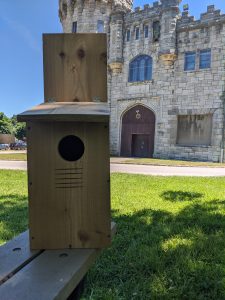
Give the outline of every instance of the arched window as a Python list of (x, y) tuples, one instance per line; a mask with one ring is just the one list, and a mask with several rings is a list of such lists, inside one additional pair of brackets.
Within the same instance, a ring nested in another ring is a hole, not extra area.
[(146, 55), (140, 55), (130, 62), (129, 67), (129, 77), (128, 81), (131, 82), (136, 82), (140, 81), (151, 80), (152, 78), (152, 59), (150, 56)]

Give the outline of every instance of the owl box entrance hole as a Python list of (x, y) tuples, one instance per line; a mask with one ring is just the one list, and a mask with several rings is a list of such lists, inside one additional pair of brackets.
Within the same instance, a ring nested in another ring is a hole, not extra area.
[(80, 138), (76, 136), (72, 135), (68, 135), (61, 139), (58, 146), (58, 150), (60, 155), (64, 160), (72, 162), (75, 161), (79, 160), (83, 155), (85, 149), (84, 144)]

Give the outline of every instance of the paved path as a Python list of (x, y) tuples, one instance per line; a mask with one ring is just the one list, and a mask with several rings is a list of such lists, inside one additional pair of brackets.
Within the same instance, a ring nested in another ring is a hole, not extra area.
[(0, 155), (3, 154), (17, 154), (20, 153), (18, 154), (25, 153), (26, 153), (26, 150), (0, 150)]
[[(111, 172), (129, 173), (134, 174), (154, 175), (163, 176), (200, 176), (202, 177), (225, 176), (225, 168), (193, 167), (179, 167), (157, 166), (137, 165), (121, 164), (117, 164), (113, 163), (111, 166)], [(12, 169), (27, 170), (27, 163), (24, 161), (0, 161), (0, 169)]]
[(111, 164), (111, 172), (129, 173), (136, 174), (152, 175), (165, 176), (193, 176), (210, 177), (217, 176), (215, 177), (221, 176), (225, 176), (225, 168), (193, 167), (181, 167), (159, 166), (153, 166), (141, 165), (121, 164)]
[(3, 160), (1, 161), (0, 159), (0, 169), (5, 169), (22, 170), (26, 170), (27, 168), (27, 162), (25, 161), (7, 161)]

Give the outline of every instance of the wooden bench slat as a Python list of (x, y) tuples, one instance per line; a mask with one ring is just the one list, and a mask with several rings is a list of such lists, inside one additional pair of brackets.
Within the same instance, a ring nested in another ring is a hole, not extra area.
[[(87, 272), (101, 250), (97, 249), (68, 249), (64, 250), (46, 250), (28, 264), (6, 282), (0, 286), (0, 299), (3, 300), (41, 300), (50, 300), (54, 299), (61, 300), (65, 300), (71, 293)], [(112, 228), (112, 236), (115, 232), (115, 223), (112, 223), (111, 230)]]
[(29, 231), (27, 230), (12, 240), (1, 246), (0, 247), (0, 284), (10, 277), (16, 272), (20, 269), (31, 260), (41, 253), (41, 251), (39, 250), (31, 251), (29, 245)]

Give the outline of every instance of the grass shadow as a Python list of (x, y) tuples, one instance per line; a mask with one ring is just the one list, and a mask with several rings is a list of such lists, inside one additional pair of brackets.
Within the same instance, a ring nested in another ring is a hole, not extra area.
[(163, 200), (174, 202), (192, 201), (197, 200), (195, 199), (199, 199), (204, 195), (201, 193), (192, 192), (174, 191), (165, 191), (167, 192), (163, 192), (160, 196), (161, 196)]
[(4, 195), (0, 195), (0, 231), (1, 232), (0, 237), (0, 242), (4, 242), (11, 239), (27, 229), (28, 225), (28, 208), (27, 197), (19, 194), (8, 194)]
[[(225, 284), (223, 279), (225, 275), (225, 215), (220, 211), (221, 201), (216, 200), (205, 203), (192, 203), (175, 215), (163, 210), (143, 209), (132, 214), (122, 215), (114, 214), (118, 232), (113, 241), (113, 246), (103, 253), (88, 276), (88, 284), (82, 299), (207, 299), (225, 299)], [(202, 195), (198, 194), (195, 199)]]

